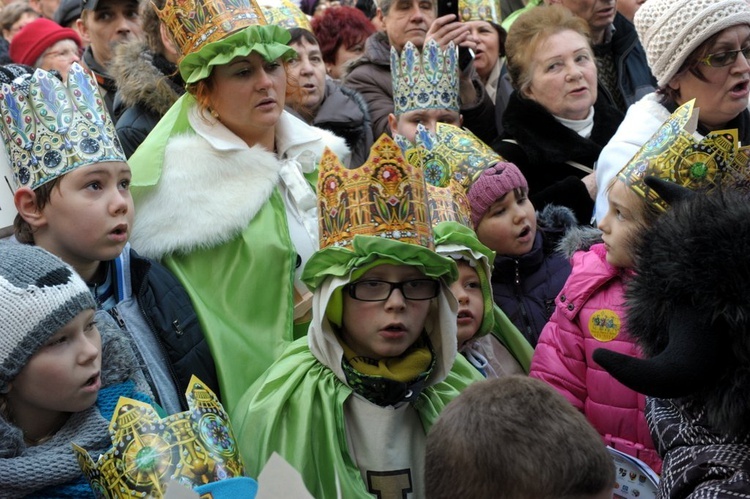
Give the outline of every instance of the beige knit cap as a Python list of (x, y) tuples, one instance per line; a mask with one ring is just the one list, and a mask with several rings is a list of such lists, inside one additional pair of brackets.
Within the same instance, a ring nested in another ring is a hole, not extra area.
[(636, 12), (634, 22), (640, 41), (646, 52), (649, 65), (653, 74), (657, 79), (659, 88), (665, 87), (674, 76), (691, 53), (710, 37), (730, 27), (742, 24), (750, 24), (750, 7), (746, 0), (647, 0)]

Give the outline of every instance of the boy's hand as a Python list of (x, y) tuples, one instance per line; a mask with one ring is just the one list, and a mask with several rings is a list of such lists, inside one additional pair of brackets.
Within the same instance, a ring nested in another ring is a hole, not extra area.
[(445, 49), (451, 41), (457, 46), (475, 49), (476, 43), (471, 34), (470, 28), (464, 23), (455, 21), (456, 17), (453, 13), (438, 18), (433, 21), (425, 37), (425, 43), (432, 38), (439, 43), (441, 48)]

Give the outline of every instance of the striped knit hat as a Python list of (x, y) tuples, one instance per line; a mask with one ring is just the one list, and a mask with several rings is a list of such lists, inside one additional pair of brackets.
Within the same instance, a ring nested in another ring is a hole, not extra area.
[(0, 391), (4, 391), (30, 359), (56, 332), (84, 310), (95, 308), (95, 302), (86, 284), (69, 266), (52, 254), (38, 247), (10, 242), (2, 242), (0, 248)]

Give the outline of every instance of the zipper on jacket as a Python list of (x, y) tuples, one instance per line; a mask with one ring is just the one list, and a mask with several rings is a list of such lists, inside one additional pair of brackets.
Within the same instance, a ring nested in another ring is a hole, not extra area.
[(520, 269), (520, 263), (518, 259), (514, 259), (515, 267), (515, 274), (516, 294), (519, 304), (519, 308), (525, 327), (527, 335), (524, 335), (530, 340), (533, 336), (532, 330), (525, 304), (522, 298), (521, 288)]

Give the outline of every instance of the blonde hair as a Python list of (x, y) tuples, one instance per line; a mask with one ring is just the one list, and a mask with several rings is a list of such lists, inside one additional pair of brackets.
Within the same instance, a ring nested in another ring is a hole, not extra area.
[(589, 26), (584, 20), (570, 12), (567, 8), (557, 5), (535, 7), (516, 19), (509, 31), (505, 44), (508, 70), (514, 89), (522, 93), (531, 83), (532, 73), (531, 68), (533, 56), (543, 41), (555, 34), (568, 30), (576, 32), (585, 38), (591, 47)]

